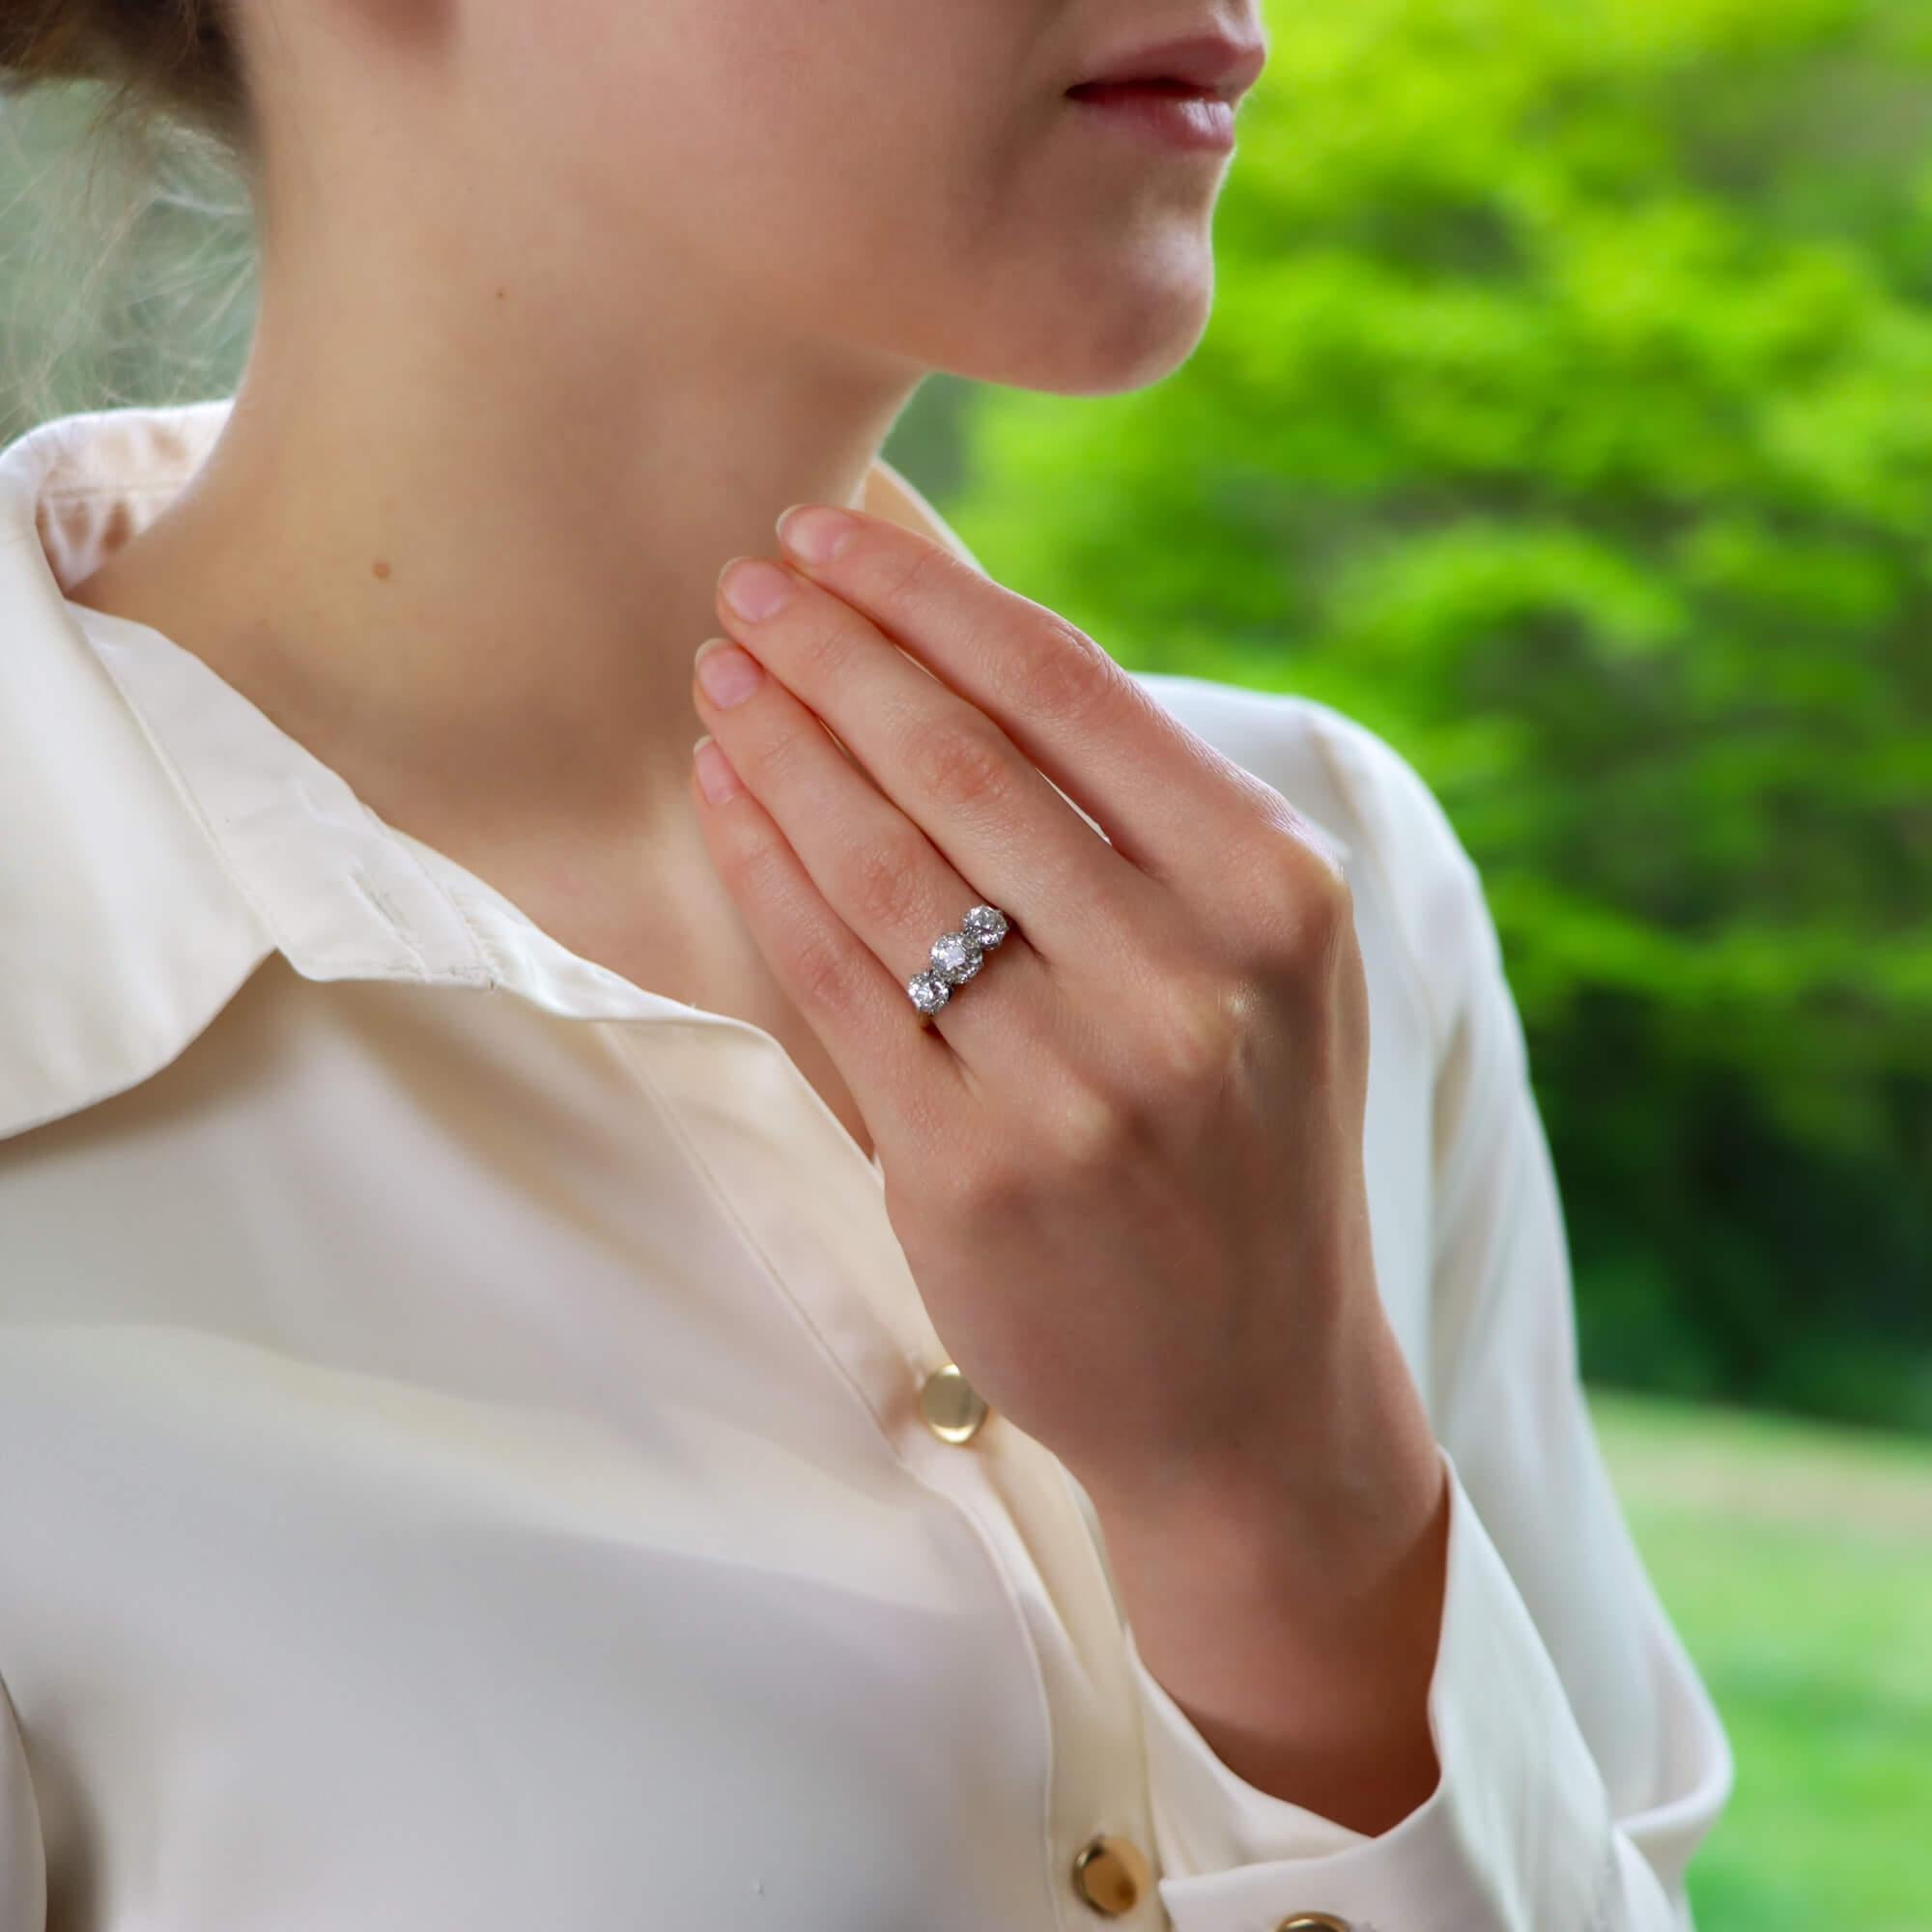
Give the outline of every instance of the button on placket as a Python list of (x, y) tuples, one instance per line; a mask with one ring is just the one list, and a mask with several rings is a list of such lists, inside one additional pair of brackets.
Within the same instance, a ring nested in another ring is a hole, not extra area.
[[(1153, 1881), (1150, 1861), (1137, 1844), (1122, 1835), (1102, 1833), (1088, 1840), (1075, 1855), (1070, 1872), (1074, 1889), (1089, 1907), (1105, 1917), (1117, 1917), (1132, 1911), (1150, 1897)], [(925, 1377), (920, 1391), (920, 1410), (929, 1432), (939, 1439), (956, 1446), (971, 1442), (992, 1411), (956, 1365), (949, 1361)]]
[(1117, 1917), (1134, 1909), (1149, 1893), (1153, 1879), (1147, 1857), (1132, 1840), (1116, 1834), (1100, 1834), (1090, 1840), (1076, 1855), (1072, 1872), (1075, 1889), (1086, 1903), (1103, 1916)]
[(989, 1406), (954, 1364), (948, 1362), (925, 1378), (920, 1393), (920, 1409), (929, 1431), (941, 1440), (957, 1446), (972, 1440), (990, 1412)]

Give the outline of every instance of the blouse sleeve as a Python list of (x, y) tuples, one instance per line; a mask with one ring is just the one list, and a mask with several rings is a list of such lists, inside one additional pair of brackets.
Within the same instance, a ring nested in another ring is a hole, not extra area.
[(11, 1698), (0, 1681), (0, 1932), (45, 1932), (45, 1871), (39, 1814), (25, 1752)]
[(1177, 1932), (1271, 1932), (1299, 1913), (1328, 1913), (1355, 1932), (1692, 1932), (1685, 1866), (1729, 1799), (1734, 1766), (1720, 1719), (1649, 1581), (1602, 1462), (1578, 1378), (1572, 1285), (1557, 1188), (1528, 1077), (1522, 1029), (1477, 871), (1420, 776), (1379, 739), (1336, 714), (1331, 757), (1368, 817), (1376, 869), (1393, 903), (1435, 1022), (1431, 1338), (1425, 1391), (1451, 1490), (1446, 1593), (1426, 1713), (1442, 1775), (1429, 1799), (1374, 1837), (1250, 1785), (1228, 1769), (1127, 1643), (1144, 1717), (1161, 1897)]

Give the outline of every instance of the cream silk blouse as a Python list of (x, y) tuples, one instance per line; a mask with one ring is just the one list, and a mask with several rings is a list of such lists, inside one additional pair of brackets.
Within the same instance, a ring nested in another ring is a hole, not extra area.
[[(1690, 1926), (1684, 1871), (1733, 1784), (1727, 1736), (1633, 1548), (1580, 1400), (1563, 1225), (1513, 1003), (1477, 875), (1431, 792), (1386, 742), (1317, 701), (1142, 673), (1163, 703), (1331, 833), (1351, 879), (1374, 1029), (1365, 1141), (1378, 1276), (1452, 1478), (1447, 1594), (1428, 1708), (1443, 1777), (1417, 1810), (1373, 1838), (1243, 1782), (1143, 1666), (1114, 1593), (1092, 1505), (1055, 1456), (981, 1405), (950, 1368), (884, 1210), (881, 1173), (765, 1031), (638, 985), (566, 950), (479, 877), (376, 815), (327, 767), (182, 645), (65, 595), (182, 488), (217, 438), (233, 399), (55, 417), (0, 450), (0, 1932), (1078, 1932), (1109, 1918), (1135, 1932), (1659, 1932)], [(865, 503), (970, 555), (915, 487), (881, 460)]]

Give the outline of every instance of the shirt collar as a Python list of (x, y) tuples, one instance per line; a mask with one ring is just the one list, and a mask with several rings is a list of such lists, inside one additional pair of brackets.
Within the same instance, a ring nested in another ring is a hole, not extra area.
[[(45, 420), (0, 450), (0, 822), (24, 830), (0, 845), (0, 1140), (73, 1112), (146, 1079), (176, 1058), (272, 952), (309, 980), (384, 979), (514, 990), (557, 1012), (748, 1025), (639, 987), (554, 943), (490, 886), (375, 815), (339, 777), (191, 653), (149, 626), (70, 601), (67, 592), (164, 508), (210, 454), (234, 402), (218, 399), (85, 412)], [(909, 480), (880, 458), (867, 481), (866, 503), (976, 559)]]

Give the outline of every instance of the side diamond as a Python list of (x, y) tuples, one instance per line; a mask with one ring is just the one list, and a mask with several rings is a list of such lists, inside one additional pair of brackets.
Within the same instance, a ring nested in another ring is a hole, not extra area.
[(996, 949), (1008, 934), (1009, 927), (1006, 916), (994, 907), (981, 903), (971, 908), (962, 922), (963, 928), (978, 939), (982, 949), (988, 951)]
[(920, 972), (907, 981), (907, 991), (915, 1007), (923, 1013), (930, 1014), (940, 1009), (951, 996), (951, 983), (930, 969)]

